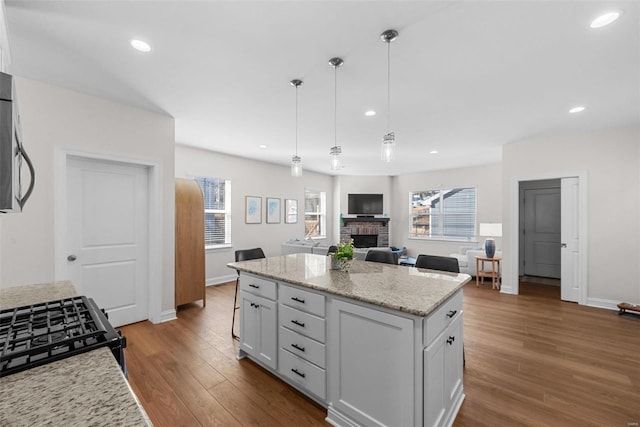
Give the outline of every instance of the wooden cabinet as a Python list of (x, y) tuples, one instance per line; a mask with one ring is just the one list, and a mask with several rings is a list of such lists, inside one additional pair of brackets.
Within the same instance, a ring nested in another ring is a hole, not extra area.
[(240, 324), (240, 349), (271, 369), (277, 369), (277, 306), (274, 300), (276, 295), (276, 283), (246, 275), (242, 275), (240, 285), (240, 305), (241, 309)]
[(175, 228), (176, 232), (175, 241), (175, 307), (201, 299), (204, 307), (206, 304), (204, 234), (204, 205), (202, 191), (196, 181), (176, 177), (175, 182)]

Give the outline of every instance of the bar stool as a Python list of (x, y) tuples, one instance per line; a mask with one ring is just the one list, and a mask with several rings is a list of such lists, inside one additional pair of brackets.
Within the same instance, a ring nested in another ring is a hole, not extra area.
[[(258, 248), (239, 250), (235, 250), (235, 261), (237, 262), (256, 259), (265, 258), (265, 255), (262, 249), (258, 247)], [(237, 270), (237, 275), (235, 289), (234, 306), (232, 322), (232, 336), (235, 340), (240, 338), (234, 333), (235, 317), (236, 311), (241, 307), (237, 305), (238, 290), (239, 284), (240, 272), (241, 271)]]

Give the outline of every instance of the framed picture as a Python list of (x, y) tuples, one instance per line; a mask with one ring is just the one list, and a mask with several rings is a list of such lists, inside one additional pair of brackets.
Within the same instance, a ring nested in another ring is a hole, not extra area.
[(297, 223), (298, 219), (297, 204), (297, 199), (285, 199), (285, 223), (289, 224), (293, 224)]
[(266, 222), (275, 224), (281, 222), (281, 199), (277, 198), (272, 198), (266, 197), (267, 211), (267, 217)]
[(249, 196), (245, 196), (245, 224), (260, 224), (262, 221), (262, 214), (261, 207), (262, 197)]

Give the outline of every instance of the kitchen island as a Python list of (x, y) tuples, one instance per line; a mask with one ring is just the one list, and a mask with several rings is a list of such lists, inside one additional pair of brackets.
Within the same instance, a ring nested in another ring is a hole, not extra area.
[(349, 272), (330, 269), (330, 257), (311, 254), (292, 254), (227, 264), (240, 272), (240, 337), (239, 358), (248, 357), (327, 408), (327, 421), (334, 426), (428, 426), (451, 425), (464, 399), (462, 375), (463, 356), (462, 287), (472, 278), (466, 275), (354, 260)]
[[(133, 393), (110, 349), (104, 347), (0, 378), (0, 425), (16, 427), (21, 426), (57, 425), (82, 426), (151, 426), (152, 424)], [(76, 290), (69, 281), (59, 282), (0, 289), (0, 309), (10, 308), (76, 296)]]

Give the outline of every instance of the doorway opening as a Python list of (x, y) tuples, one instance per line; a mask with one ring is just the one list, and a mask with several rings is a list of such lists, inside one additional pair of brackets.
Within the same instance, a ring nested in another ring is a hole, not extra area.
[[(558, 274), (552, 274), (547, 271), (539, 276), (525, 273), (523, 262), (526, 267), (526, 256), (521, 257), (521, 248), (525, 243), (521, 227), (521, 220), (526, 212), (521, 195), (521, 183), (526, 187), (531, 182), (538, 182), (534, 185), (540, 186), (540, 181), (549, 181), (545, 184), (553, 187), (558, 180), (560, 184), (560, 240), (542, 241), (537, 248), (543, 265), (547, 263), (546, 257), (557, 262), (557, 252), (560, 251), (560, 281), (561, 299), (585, 304), (587, 300), (587, 227), (588, 221), (587, 186), (586, 171), (568, 173), (546, 174), (527, 177), (515, 177), (511, 179), (510, 188), (511, 209), (509, 215), (508, 240), (512, 257), (505, 257), (502, 293), (520, 294), (520, 280), (521, 276), (554, 278)], [(543, 196), (551, 200), (551, 205), (558, 205), (558, 197), (547, 195), (542, 191)], [(557, 246), (550, 250), (553, 245)]]

